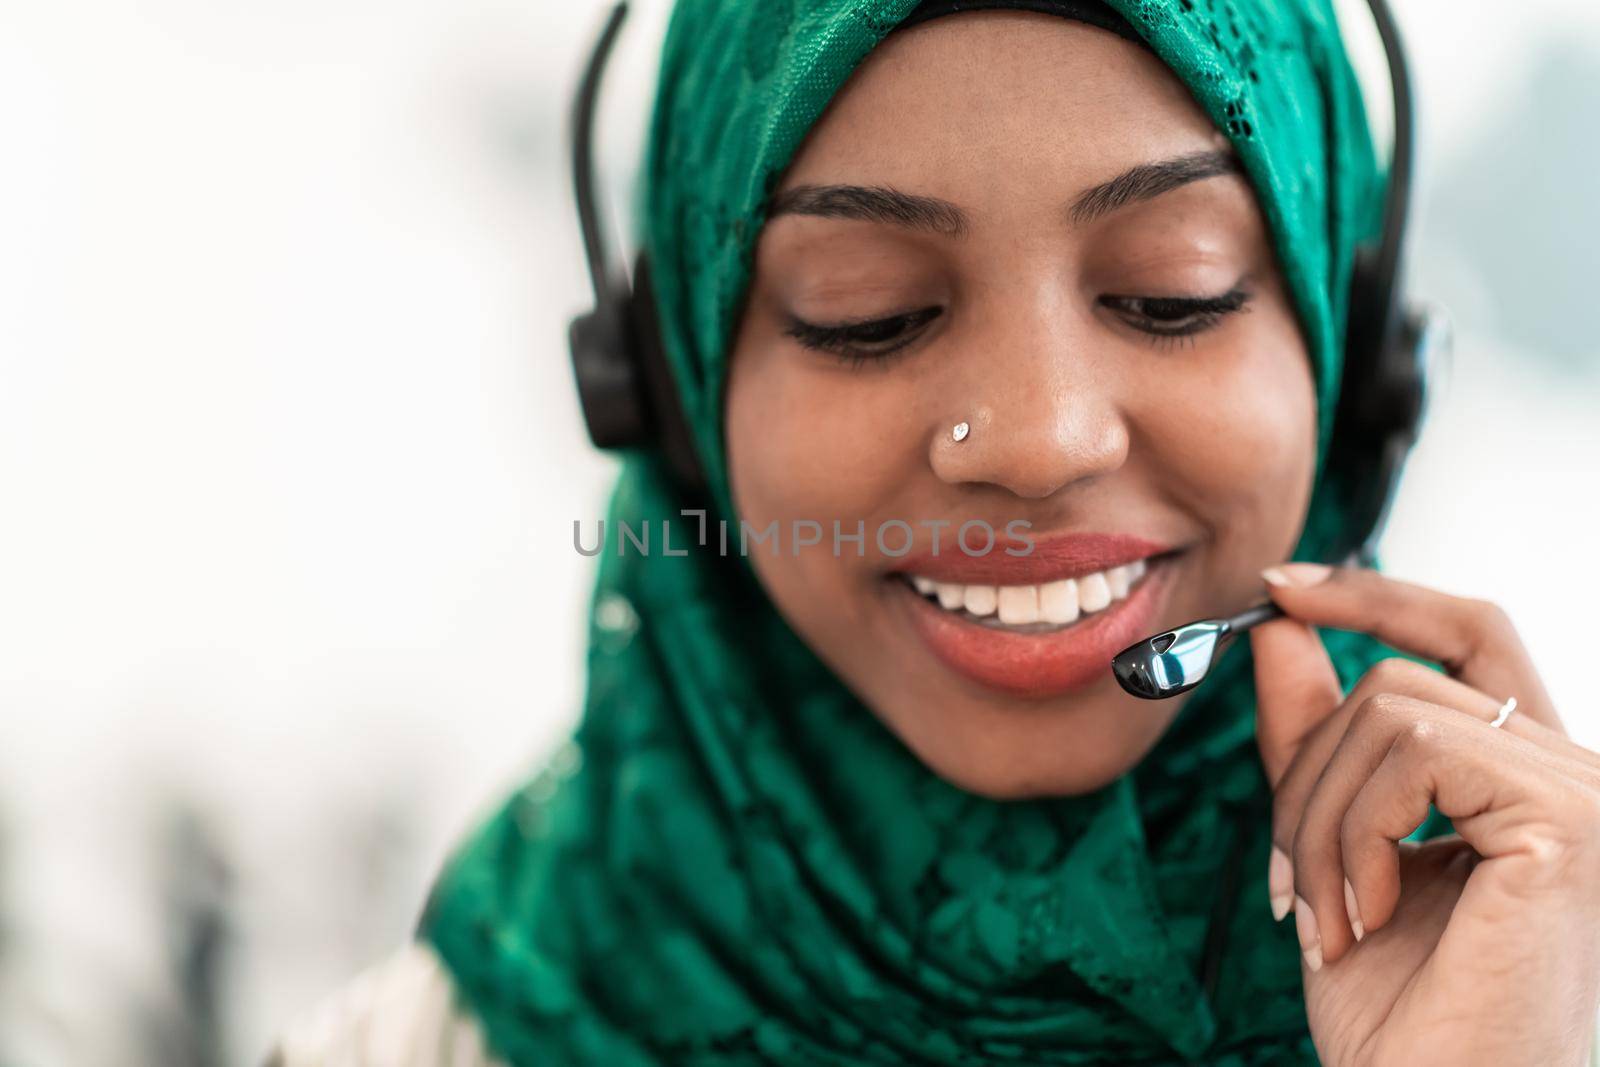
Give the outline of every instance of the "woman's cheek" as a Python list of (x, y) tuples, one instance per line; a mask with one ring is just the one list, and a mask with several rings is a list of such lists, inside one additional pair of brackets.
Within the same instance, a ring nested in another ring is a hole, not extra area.
[(1314, 389), (1304, 348), (1297, 343), (1262, 349), (1262, 357), (1241, 359), (1230, 374), (1209, 376), (1206, 386), (1184, 391), (1189, 398), (1183, 415), (1170, 411), (1160, 421), (1158, 455), (1169, 472), (1176, 473), (1186, 496), (1211, 529), (1217, 552), (1252, 574), (1263, 564), (1285, 557), (1298, 538), (1313, 481), (1316, 447), (1316, 415)]
[(906, 398), (897, 395), (894, 382), (879, 369), (805, 365), (827, 356), (768, 350), (744, 352), (731, 377), (728, 396), (728, 447), (736, 502), (741, 518), (753, 522), (812, 520), (829, 530), (835, 517), (853, 529), (856, 519), (871, 519), (905, 484), (917, 449)]
[[(870, 603), (862, 594), (876, 574), (851, 543), (842, 541), (838, 556), (834, 553), (833, 522), (838, 519), (843, 535), (854, 534), (858, 518), (871, 528), (878, 505), (894, 484), (883, 410), (889, 406), (876, 390), (861, 386), (847, 368), (805, 366), (805, 352), (747, 350), (740, 354), (729, 383), (727, 419), (731, 487), (739, 519), (758, 532), (776, 524), (777, 551), (761, 546), (750, 549), (750, 562), (780, 612), (813, 644), (826, 650), (832, 633), (863, 625)], [(797, 549), (797, 524), (810, 543)]]

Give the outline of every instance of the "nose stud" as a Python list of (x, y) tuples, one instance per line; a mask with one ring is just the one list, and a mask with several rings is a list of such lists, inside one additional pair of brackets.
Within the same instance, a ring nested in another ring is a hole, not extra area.
[(968, 436), (970, 432), (970, 424), (964, 421), (955, 425), (952, 430), (952, 438), (955, 442), (959, 443), (965, 440)]

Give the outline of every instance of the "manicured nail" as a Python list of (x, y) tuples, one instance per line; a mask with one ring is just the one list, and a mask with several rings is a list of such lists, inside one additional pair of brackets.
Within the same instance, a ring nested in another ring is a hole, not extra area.
[(1350, 881), (1346, 878), (1344, 882), (1344, 896), (1347, 913), (1355, 939), (1359, 942), (1364, 937), (1364, 926), (1361, 920), (1358, 904)]
[(1302, 588), (1316, 585), (1326, 580), (1332, 574), (1332, 567), (1324, 564), (1310, 563), (1287, 563), (1262, 571), (1262, 577), (1268, 584), (1282, 588)]
[(1293, 884), (1292, 866), (1288, 857), (1279, 847), (1273, 845), (1269, 861), (1268, 886), (1272, 913), (1275, 921), (1281, 921), (1288, 913), (1291, 907)]
[(1296, 895), (1294, 900), (1297, 934), (1306, 962), (1311, 971), (1315, 972), (1319, 970), (1323, 962), (1318, 925), (1315, 914), (1304, 899)]

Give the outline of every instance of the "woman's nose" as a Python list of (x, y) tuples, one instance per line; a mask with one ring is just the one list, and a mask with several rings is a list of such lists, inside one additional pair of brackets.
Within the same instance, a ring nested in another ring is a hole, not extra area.
[(950, 403), (930, 442), (930, 463), (937, 477), (950, 484), (991, 484), (1027, 499), (1043, 499), (1066, 487), (1116, 470), (1127, 460), (1130, 432), (1116, 398), (1115, 385), (1101, 368), (1053, 343), (1007, 359), (1003, 364), (985, 360), (988, 373), (968, 379), (970, 404)]

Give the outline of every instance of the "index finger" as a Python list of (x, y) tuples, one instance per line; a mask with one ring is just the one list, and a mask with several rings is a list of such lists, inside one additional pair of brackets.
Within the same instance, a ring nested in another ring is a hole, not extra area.
[(1397, 649), (1441, 664), (1451, 676), (1499, 700), (1514, 695), (1530, 717), (1556, 730), (1562, 729), (1541, 680), (1506, 613), (1489, 602), (1458, 597), (1388, 577), (1370, 569), (1293, 563), (1263, 571), (1270, 597), (1291, 616), (1311, 624), (1367, 633)]
[(1338, 676), (1322, 642), (1312, 627), (1293, 618), (1280, 618), (1261, 624), (1250, 631), (1257, 692), (1257, 740), (1269, 782), (1275, 790), (1302, 746), (1324, 719), (1340, 705), (1343, 695)]

